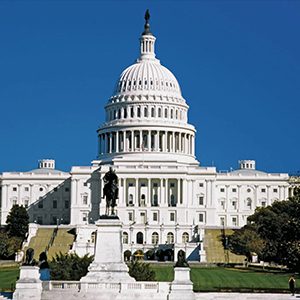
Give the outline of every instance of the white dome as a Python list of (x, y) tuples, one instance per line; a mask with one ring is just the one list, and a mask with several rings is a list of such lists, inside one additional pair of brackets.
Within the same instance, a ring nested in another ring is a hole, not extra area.
[(129, 93), (132, 94), (145, 94), (164, 95), (173, 96), (181, 98), (181, 94), (180, 87), (177, 80), (173, 74), (165, 67), (160, 64), (159, 60), (155, 59), (140, 59), (134, 64), (125, 69), (121, 74), (117, 82), (116, 87), (114, 91), (114, 95), (125, 95)]

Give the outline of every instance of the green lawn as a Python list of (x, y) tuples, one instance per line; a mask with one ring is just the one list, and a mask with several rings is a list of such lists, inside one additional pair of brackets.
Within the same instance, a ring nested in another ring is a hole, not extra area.
[[(191, 278), (194, 284), (194, 291), (216, 291), (233, 289), (258, 290), (268, 289), (281, 290), (288, 290), (288, 279), (290, 274), (281, 272), (276, 272), (268, 271), (264, 272), (260, 270), (245, 270), (219, 267), (207, 268), (196, 266), (192, 266), (191, 271)], [(16, 267), (4, 267), (0, 269), (0, 290), (9, 290), (13, 284), (14, 287), (17, 277), (19, 276), (19, 269)], [(174, 270), (172, 265), (151, 264), (151, 268), (156, 272), (156, 280), (161, 281), (172, 281), (174, 277)]]
[(4, 267), (0, 268), (0, 290), (10, 290), (12, 286), (12, 284), (14, 288), (18, 275), (19, 277), (19, 268), (17, 267)]
[[(194, 291), (211, 291), (235, 289), (249, 290), (262, 290), (266, 289), (279, 290), (288, 290), (288, 279), (290, 274), (279, 272), (274, 272), (268, 271), (264, 272), (260, 270), (244, 270), (238, 269), (217, 267), (213, 268), (203, 268), (196, 266), (192, 266), (191, 271), (191, 280), (194, 282)], [(154, 265), (154, 264), (150, 266), (156, 272), (156, 279), (159, 281), (173, 281), (173, 266), (168, 266)]]

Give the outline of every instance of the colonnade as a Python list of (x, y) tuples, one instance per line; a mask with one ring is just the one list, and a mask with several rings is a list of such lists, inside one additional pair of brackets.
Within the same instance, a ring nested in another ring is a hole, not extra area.
[(134, 152), (143, 151), (160, 152), (181, 153), (189, 155), (194, 155), (194, 135), (189, 133), (171, 131), (157, 130), (126, 130), (122, 131), (116, 131), (99, 133), (98, 138), (99, 155), (122, 152)]
[(139, 118), (161, 118), (174, 119), (178, 120), (187, 121), (187, 117), (186, 110), (181, 108), (157, 106), (158, 105), (134, 105), (130, 106), (123, 106), (118, 108), (114, 107), (106, 109), (106, 121), (111, 121), (116, 119)]

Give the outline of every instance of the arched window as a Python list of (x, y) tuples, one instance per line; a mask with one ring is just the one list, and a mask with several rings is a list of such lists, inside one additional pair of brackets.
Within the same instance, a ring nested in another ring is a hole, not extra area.
[(143, 244), (144, 240), (143, 239), (143, 233), (142, 232), (138, 232), (136, 236), (136, 243), (139, 244)]
[(152, 235), (152, 244), (156, 245), (157, 243), (158, 245), (159, 239), (159, 234), (156, 232), (155, 231)]
[(169, 109), (165, 108), (165, 118), (169, 117), (168, 116), (168, 110)]
[(127, 118), (127, 110), (128, 109), (124, 108), (124, 118)]
[(171, 109), (171, 114), (170, 118), (173, 119), (173, 109)]
[(128, 244), (128, 233), (127, 232), (123, 232), (123, 244)]
[(130, 110), (131, 112), (131, 118), (135, 117), (134, 116), (134, 108), (132, 106)]
[(182, 243), (188, 243), (189, 239), (189, 234), (186, 232), (185, 231), (182, 235)]
[(155, 110), (152, 106), (151, 111), (151, 117), (155, 117)]
[(121, 119), (121, 109), (118, 109), (118, 119)]
[(174, 242), (174, 234), (171, 232), (170, 231), (167, 235), (167, 244), (173, 244)]
[(144, 117), (148, 117), (148, 111), (146, 106), (144, 109)]
[(175, 115), (176, 119), (178, 119), (178, 111), (177, 109)]
[(158, 108), (158, 116), (160, 119), (161, 115), (161, 108)]
[(141, 117), (141, 110), (139, 106), (137, 109), (137, 117)]
[(145, 194), (143, 194), (141, 195), (140, 206), (143, 207), (145, 206)]

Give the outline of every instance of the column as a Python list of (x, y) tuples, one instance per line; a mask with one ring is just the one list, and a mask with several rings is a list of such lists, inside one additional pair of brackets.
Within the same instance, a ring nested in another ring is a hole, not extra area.
[(112, 153), (112, 133), (109, 133), (109, 153)]
[(127, 149), (127, 142), (126, 131), (127, 130), (123, 131), (123, 151), (125, 152), (129, 151)]
[(181, 180), (180, 178), (177, 182), (177, 194), (178, 192), (177, 200), (177, 204), (182, 204), (181, 189)]
[(151, 151), (151, 130), (149, 130), (148, 133), (148, 141), (147, 145), (148, 147), (148, 151)]
[(179, 148), (179, 150), (178, 148), (179, 152), (182, 152), (182, 134), (183, 133), (179, 132), (179, 137), (178, 135), (179, 141), (178, 140)]
[(134, 131), (133, 130), (129, 131), (131, 132), (131, 150), (133, 153), (134, 149)]
[(172, 152), (176, 152), (175, 147), (175, 132), (172, 132)]
[(155, 137), (155, 151), (159, 151), (159, 132), (157, 129)]
[(184, 203), (183, 202), (183, 198), (185, 197), (186, 199), (187, 193), (187, 180), (185, 179), (183, 179), (182, 186), (182, 196), (181, 203), (183, 204), (187, 205), (187, 201)]
[(169, 192), (168, 181), (169, 181), (167, 177), (165, 180), (165, 202), (168, 206), (169, 202), (169, 197), (168, 196)]
[(135, 206), (139, 206), (139, 180), (137, 177), (135, 180)]
[(127, 192), (127, 180), (125, 177), (123, 180), (123, 202), (126, 207), (127, 200), (127, 196), (126, 198)]
[(152, 203), (151, 199), (152, 201), (151, 196), (152, 193), (151, 192), (152, 187), (151, 189), (151, 180), (152, 179), (148, 178), (148, 195), (147, 199), (148, 197), (147, 202), (148, 205), (145, 206), (151, 206), (151, 201)]
[(145, 146), (143, 143), (143, 139), (142, 130), (141, 131), (140, 129), (139, 134), (140, 146), (139, 144), (140, 151), (144, 151), (143, 150)]
[(192, 152), (193, 157), (195, 153), (195, 137), (193, 134), (191, 137), (191, 144), (192, 150), (191, 148)]
[(116, 135), (115, 146), (115, 152), (119, 152), (119, 131), (116, 131)]

